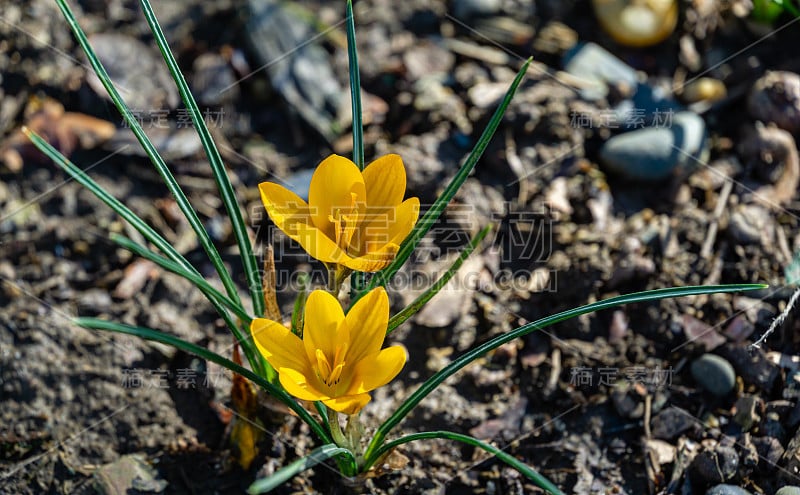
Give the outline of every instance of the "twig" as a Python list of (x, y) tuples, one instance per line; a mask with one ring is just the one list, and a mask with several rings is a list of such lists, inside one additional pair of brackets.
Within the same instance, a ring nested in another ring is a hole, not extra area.
[(712, 220), (709, 226), (707, 236), (700, 252), (701, 257), (706, 258), (710, 256), (717, 235), (719, 224), (719, 219), (723, 212), (733, 187), (733, 181), (728, 180), (724, 182), (723, 187), (719, 195), (715, 209), (712, 215)]
[(788, 302), (786, 307), (776, 319), (772, 323), (765, 333), (755, 342), (749, 347), (754, 348), (760, 348), (761, 344), (773, 333), (778, 326), (782, 324), (795, 305), (800, 295), (800, 289), (798, 287), (792, 295)]

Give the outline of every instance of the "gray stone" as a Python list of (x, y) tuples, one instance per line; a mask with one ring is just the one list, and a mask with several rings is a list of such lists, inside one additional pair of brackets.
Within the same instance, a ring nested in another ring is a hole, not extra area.
[(707, 491), (705, 495), (751, 495), (751, 492), (739, 487), (734, 485), (724, 484), (720, 484), (711, 488)]
[(702, 451), (695, 457), (690, 466), (689, 474), (691, 479), (695, 482), (700, 483), (720, 483), (732, 479), (735, 475), (739, 465), (739, 458), (737, 452), (733, 447), (723, 446), (717, 446), (716, 448)]
[(702, 387), (714, 395), (721, 397), (726, 395), (732, 391), (735, 385), (736, 375), (733, 366), (726, 360), (718, 355), (710, 354), (705, 354), (692, 363), (691, 368), (691, 374)]
[(656, 181), (666, 179), (674, 174), (678, 168), (691, 169), (705, 161), (708, 149), (705, 123), (701, 117), (691, 112), (679, 112), (673, 115), (671, 124), (666, 120), (662, 126), (638, 129), (614, 136), (604, 143), (600, 151), (600, 159), (608, 169), (629, 179), (641, 181)]
[(775, 495), (800, 495), (800, 487), (794, 486), (784, 486), (775, 493)]
[(145, 460), (143, 456), (136, 454), (123, 456), (113, 462), (100, 467), (94, 474), (94, 482), (96, 491), (103, 495), (121, 495), (131, 493), (163, 493), (167, 486), (167, 482), (159, 478), (157, 472)]
[(623, 84), (630, 88), (635, 88), (639, 80), (636, 71), (611, 53), (593, 42), (578, 45), (564, 56), (564, 67), (567, 72), (584, 80), (592, 86), (581, 89), (582, 97), (589, 99), (595, 99), (605, 97), (608, 92), (608, 84)]
[(455, 17), (461, 20), (466, 20), (472, 17), (493, 15), (499, 13), (502, 6), (502, 0), (459, 0), (454, 2), (453, 3), (453, 10)]

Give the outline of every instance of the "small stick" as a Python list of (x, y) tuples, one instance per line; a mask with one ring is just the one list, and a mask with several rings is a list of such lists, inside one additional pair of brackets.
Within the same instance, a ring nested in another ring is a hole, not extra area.
[(719, 224), (719, 219), (727, 203), (733, 187), (733, 181), (729, 180), (726, 180), (719, 195), (718, 202), (712, 215), (712, 220), (709, 226), (707, 236), (700, 252), (701, 257), (705, 258), (709, 258), (717, 235)]
[(265, 305), (265, 315), (267, 318), (277, 322), (281, 322), (281, 313), (280, 308), (277, 302), (276, 291), (276, 272), (273, 247), (269, 244), (265, 250), (264, 271), (262, 280), (263, 286), (263, 293)]
[(754, 348), (760, 348), (761, 344), (773, 333), (778, 326), (782, 324), (795, 305), (800, 295), (800, 289), (798, 287), (792, 295), (788, 302), (786, 307), (776, 319), (772, 323), (765, 333), (755, 342), (749, 347)]

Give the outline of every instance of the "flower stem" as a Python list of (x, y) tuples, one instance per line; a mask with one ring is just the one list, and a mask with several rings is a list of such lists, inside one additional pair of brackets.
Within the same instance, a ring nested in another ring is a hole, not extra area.
[(326, 265), (328, 272), (327, 281), (327, 285), (326, 290), (334, 296), (338, 298), (338, 295), (340, 287), (340, 283), (337, 276), (338, 269), (336, 264), (331, 263)]
[(339, 413), (329, 408), (327, 416), (328, 424), (334, 442), (339, 446), (345, 448), (350, 448), (349, 443), (342, 430), (339, 421)]

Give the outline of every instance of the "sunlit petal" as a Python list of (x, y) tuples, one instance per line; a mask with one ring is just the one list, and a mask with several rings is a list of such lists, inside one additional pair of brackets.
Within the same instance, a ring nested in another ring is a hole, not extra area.
[(345, 214), (349, 214), (354, 201), (362, 203), (366, 202), (366, 191), (364, 181), (361, 172), (353, 162), (343, 157), (336, 155), (331, 155), (318, 166), (311, 179), (309, 190), (309, 201), (310, 213), (313, 224), (318, 228), (329, 238), (335, 240), (335, 227), (331, 217), (336, 215), (337, 208)]
[(379, 353), (370, 355), (358, 362), (355, 366), (353, 379), (349, 386), (348, 393), (355, 394), (367, 392), (384, 385), (393, 379), (401, 370), (405, 364), (407, 357), (405, 349), (401, 346), (393, 346), (382, 350)]
[(307, 368), (307, 362), (304, 356), (303, 342), (287, 328), (281, 324), (264, 318), (257, 318), (251, 321), (250, 330), (257, 348), (260, 352), (274, 368), (293, 368), (299, 370)]
[(397, 207), (395, 211), (395, 222), (389, 227), (388, 232), (389, 242), (400, 244), (408, 235), (416, 224), (419, 217), (420, 209), (419, 199), (415, 197), (406, 200)]
[(289, 394), (302, 400), (314, 401), (327, 399), (329, 395), (319, 390), (319, 382), (310, 370), (303, 372), (289, 368), (278, 368), (279, 378), (280, 383)]
[(319, 349), (328, 356), (328, 360), (332, 360), (336, 350), (338, 328), (345, 318), (341, 305), (333, 295), (321, 290), (315, 290), (309, 296), (306, 302), (304, 317), (303, 344), (308, 361), (315, 364), (317, 360), (316, 350)]
[(361, 394), (345, 396), (323, 400), (323, 403), (330, 408), (336, 411), (350, 415), (355, 414), (363, 408), (371, 399), (370, 395), (366, 393)]
[(406, 189), (406, 172), (401, 157), (395, 154), (389, 154), (376, 159), (363, 170), (363, 178), (366, 188), (366, 194), (367, 202), (370, 207), (393, 207), (401, 203)]
[(391, 243), (383, 246), (379, 249), (373, 250), (365, 255), (354, 258), (343, 258), (340, 263), (352, 270), (367, 272), (376, 272), (384, 268), (390, 264), (395, 257), (399, 249), (399, 245)]
[(384, 340), (389, 318), (389, 301), (388, 296), (384, 288), (378, 287), (369, 292), (356, 302), (349, 311), (345, 318), (350, 329), (352, 342), (347, 355), (348, 362), (354, 364), (360, 361), (368, 355), (377, 353), (380, 349)]
[(277, 227), (291, 236), (291, 232), (295, 230), (294, 225), (298, 223), (310, 224), (311, 220), (309, 213), (308, 204), (301, 198), (291, 191), (277, 184), (268, 182), (259, 184), (259, 190), (262, 201), (270, 217)]
[(294, 229), (292, 233), (286, 232), (289, 236), (300, 244), (306, 252), (314, 258), (326, 263), (334, 263), (341, 264), (346, 260), (350, 258), (333, 240), (329, 238), (320, 230), (313, 226), (308, 224), (297, 223), (293, 225)]

